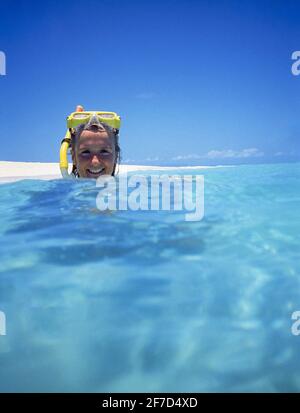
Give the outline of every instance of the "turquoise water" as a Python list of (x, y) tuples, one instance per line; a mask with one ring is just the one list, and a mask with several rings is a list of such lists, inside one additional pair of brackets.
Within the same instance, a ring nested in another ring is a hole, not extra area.
[(202, 170), (175, 170), (169, 173), (197, 173), (205, 175), (205, 217), (200, 222), (184, 222), (183, 213), (136, 211), (101, 213), (96, 209), (95, 200), (98, 192), (93, 181), (50, 181), (28, 180), (0, 185), (0, 310), (5, 311), (7, 336), (0, 336), (0, 391), (61, 391), (65, 392), (166, 391), (196, 392), (269, 391), (300, 391), (300, 337), (291, 334), (291, 313), (300, 309), (299, 216), (300, 194), (300, 165), (296, 164), (243, 166)]

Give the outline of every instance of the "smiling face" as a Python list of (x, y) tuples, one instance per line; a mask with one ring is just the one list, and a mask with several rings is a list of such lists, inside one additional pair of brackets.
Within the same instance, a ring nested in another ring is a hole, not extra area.
[(114, 136), (106, 131), (95, 128), (92, 130), (83, 130), (78, 140), (75, 145), (75, 150), (73, 156), (73, 162), (76, 165), (79, 176), (83, 178), (97, 178), (101, 175), (113, 175), (116, 162), (116, 156)]

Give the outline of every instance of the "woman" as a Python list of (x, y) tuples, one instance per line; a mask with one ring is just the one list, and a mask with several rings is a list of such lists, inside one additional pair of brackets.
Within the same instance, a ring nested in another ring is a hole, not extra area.
[[(72, 173), (77, 177), (86, 178), (93, 178), (95, 179), (102, 175), (110, 175), (115, 176), (116, 168), (120, 161), (120, 149), (118, 139), (119, 138), (117, 130), (104, 123), (100, 122), (97, 116), (93, 116), (87, 124), (82, 124), (76, 127), (74, 131), (71, 135), (71, 150), (73, 165)], [(78, 106), (75, 111), (83, 111), (83, 108)]]

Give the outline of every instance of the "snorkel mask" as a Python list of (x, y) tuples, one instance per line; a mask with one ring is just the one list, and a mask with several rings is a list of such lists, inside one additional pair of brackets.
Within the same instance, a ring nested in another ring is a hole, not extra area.
[(71, 178), (72, 174), (68, 172), (68, 151), (70, 147), (72, 136), (71, 138), (73, 132), (76, 127), (82, 124), (86, 124), (86, 129), (90, 126), (95, 125), (101, 126), (101, 124), (105, 124), (112, 128), (117, 135), (120, 128), (121, 121), (120, 116), (113, 112), (95, 111), (82, 111), (78, 108), (76, 112), (71, 113), (67, 118), (67, 131), (65, 136), (61, 143), (60, 152), (60, 170), (63, 178)]

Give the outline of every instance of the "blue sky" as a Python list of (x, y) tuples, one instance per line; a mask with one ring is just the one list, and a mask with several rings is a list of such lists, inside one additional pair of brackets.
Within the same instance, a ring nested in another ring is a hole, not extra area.
[(41, 2), (0, 0), (0, 50), (6, 53), (6, 76), (0, 76), (0, 114), (1, 160), (30, 161), (57, 161), (59, 144), (65, 132), (65, 118), (80, 103), (87, 109), (116, 111), (121, 115), (123, 123), (120, 136), (124, 162), (164, 164), (213, 164), (257, 162), (300, 161), (300, 76), (292, 76), (292, 52), (300, 49), (300, 1), (279, 1), (275, 0), (243, 1), (161, 0), (143, 1), (127, 0), (47, 1)]

